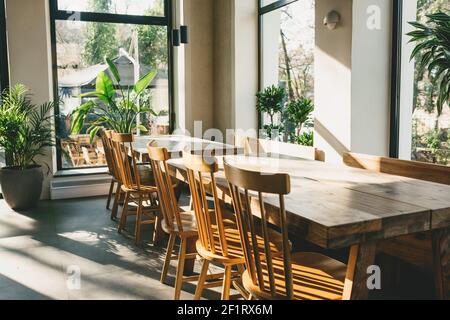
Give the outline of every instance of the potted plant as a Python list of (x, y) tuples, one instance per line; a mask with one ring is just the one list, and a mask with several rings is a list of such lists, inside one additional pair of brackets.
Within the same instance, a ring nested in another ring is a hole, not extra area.
[(287, 119), (292, 123), (295, 128), (295, 133), (291, 137), (292, 142), (295, 142), (302, 145), (304, 141), (308, 141), (308, 146), (311, 138), (309, 134), (305, 135), (301, 139), (301, 132), (304, 126), (311, 123), (310, 115), (314, 110), (314, 105), (311, 99), (303, 98), (299, 98), (299, 99), (291, 101), (288, 103), (285, 111)]
[(415, 42), (416, 46), (412, 53), (411, 59), (421, 57), (418, 61), (419, 68), (428, 71), (432, 84), (438, 87), (438, 96), (436, 101), (437, 115), (441, 115), (445, 104), (448, 103), (450, 95), (450, 15), (440, 12), (435, 14), (427, 15), (428, 20), (427, 25), (417, 22), (410, 22), (410, 24), (417, 29), (407, 34), (411, 37), (410, 42)]
[[(286, 95), (286, 91), (284, 88), (276, 86), (271, 86), (256, 94), (257, 100), (257, 110), (261, 113), (265, 113), (269, 116), (270, 120), (270, 125), (264, 125), (268, 138), (272, 139), (278, 137), (280, 133), (282, 133), (284, 129), (282, 125), (275, 125), (275, 115), (282, 113), (285, 99)], [(274, 133), (277, 132), (278, 134)]]
[(148, 131), (146, 127), (137, 123), (137, 119), (141, 114), (149, 112), (156, 116), (150, 105), (149, 101), (141, 101), (140, 96), (149, 86), (157, 74), (156, 70), (151, 71), (142, 77), (134, 86), (125, 88), (121, 84), (121, 77), (114, 63), (110, 59), (104, 58), (107, 64), (115, 82), (115, 84), (111, 78), (105, 71), (99, 73), (96, 80), (96, 91), (80, 95), (83, 97), (92, 97), (97, 99), (91, 99), (77, 108), (71, 115), (72, 120), (71, 127), (72, 134), (79, 134), (87, 122), (88, 116), (92, 116), (96, 119), (91, 121), (87, 130), (92, 141), (100, 130), (105, 129), (110, 129), (122, 134), (132, 134), (136, 129), (144, 132)]
[(43, 179), (43, 171), (41, 166), (37, 164), (36, 157), (44, 154), (44, 149), (54, 145), (52, 130), (52, 112), (55, 103), (49, 102), (37, 107), (32, 103), (27, 88), (19, 84), (4, 91), (1, 96), (0, 115), (0, 147), (4, 149), (7, 159), (7, 167), (0, 169), (0, 179), (3, 196), (10, 207), (14, 209), (27, 209), (35, 206), (41, 195)]

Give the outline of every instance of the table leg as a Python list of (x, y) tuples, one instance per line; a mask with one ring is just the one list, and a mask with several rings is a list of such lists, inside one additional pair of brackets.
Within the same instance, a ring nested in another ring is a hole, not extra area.
[(434, 261), (434, 274), (436, 294), (438, 299), (445, 300), (450, 300), (450, 228), (445, 229), (432, 230), (433, 257)]
[(344, 288), (343, 300), (367, 300), (369, 291), (367, 285), (367, 281), (368, 275), (367, 271), (368, 267), (374, 264), (376, 252), (376, 243), (370, 242), (357, 245), (351, 247)]
[[(197, 238), (193, 237), (190, 237), (185, 240), (187, 241), (186, 248), (186, 254), (196, 253), (197, 252), (196, 248), (196, 244)], [(197, 259), (186, 259), (184, 267), (184, 275), (187, 276), (192, 275), (194, 271), (194, 267), (195, 261)]]

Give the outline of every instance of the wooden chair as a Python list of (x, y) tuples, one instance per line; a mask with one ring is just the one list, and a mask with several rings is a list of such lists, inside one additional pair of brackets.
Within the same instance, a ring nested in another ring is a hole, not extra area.
[(112, 147), (112, 138), (113, 130), (104, 130), (101, 134), (102, 143), (109, 174), (112, 177), (110, 185), (106, 207), (109, 210), (115, 184), (117, 184), (116, 190), (114, 195), (114, 199), (113, 206), (111, 213), (111, 219), (117, 218), (117, 212), (120, 198), (121, 190), (120, 174), (114, 160), (114, 157)]
[[(178, 260), (178, 264), (175, 285), (175, 300), (179, 300), (183, 282), (190, 282), (199, 280), (197, 276), (189, 277), (184, 277), (183, 271), (186, 259), (196, 259), (197, 253), (186, 254), (187, 242), (190, 238), (198, 238), (197, 226), (194, 212), (181, 212), (178, 206), (173, 184), (170, 176), (168, 167), (166, 162), (170, 159), (167, 149), (153, 146), (150, 142), (148, 145), (148, 152), (157, 187), (159, 199), (159, 203), (163, 217), (161, 224), (162, 228), (169, 236), (169, 240), (164, 264), (161, 275), (161, 282), (165, 284), (171, 260)], [(180, 246), (178, 256), (171, 256), (174, 249), (176, 238), (180, 238)]]
[[(118, 231), (120, 232), (124, 229), (126, 222), (128, 216), (135, 213), (129, 209), (129, 204), (133, 203), (137, 205), (136, 217), (135, 238), (136, 244), (140, 243), (141, 237), (141, 225), (155, 224), (156, 220), (156, 214), (160, 209), (155, 200), (154, 196), (158, 194), (156, 186), (150, 185), (145, 185), (141, 183), (141, 176), (135, 153), (132, 146), (133, 138), (133, 134), (126, 134), (112, 133), (112, 147), (114, 159), (120, 178), (121, 184), (121, 189), (125, 195), (123, 211), (120, 220)], [(147, 201), (150, 205), (144, 207), (144, 201)], [(148, 216), (149, 220), (143, 220), (144, 216)]]
[[(195, 155), (185, 152), (184, 155), (184, 162), (187, 169), (188, 180), (191, 192), (193, 208), (196, 216), (199, 239), (196, 244), (197, 252), (204, 260), (198, 282), (195, 299), (200, 299), (204, 288), (218, 286), (213, 283), (205, 284), (208, 268), (210, 263), (215, 263), (223, 265), (225, 269), (223, 274), (222, 293), (221, 297), (224, 301), (230, 299), (230, 288), (233, 277), (240, 275), (243, 271), (244, 258), (239, 236), (239, 232), (234, 215), (230, 219), (221, 205), (218, 196), (215, 175), (218, 170), (217, 160), (214, 158), (206, 157), (202, 155)], [(279, 233), (271, 229), (270, 232), (273, 236), (274, 241), (270, 243), (271, 249), (275, 252), (281, 251), (281, 237)], [(207, 195), (212, 194), (212, 204), (208, 202)], [(237, 267), (238, 273), (232, 271), (233, 267)], [(262, 238), (258, 234), (259, 243), (262, 243)], [(245, 291), (240, 293), (245, 297)]]
[[(228, 181), (239, 228), (241, 242), (244, 250), (246, 270), (242, 276), (244, 288), (255, 298), (272, 300), (279, 299), (342, 299), (343, 295), (346, 272), (346, 265), (329, 257), (316, 253), (303, 252), (291, 254), (289, 248), (288, 229), (284, 204), (284, 196), (290, 193), (290, 177), (286, 174), (263, 175), (259, 172), (249, 171), (230, 166), (225, 159), (224, 164), (226, 177)], [(273, 251), (270, 246), (271, 237), (268, 226), (263, 195), (279, 198), (279, 218), (282, 235), (282, 255), (274, 255)], [(255, 218), (252, 213), (252, 206), (258, 206), (261, 213), (261, 230), (255, 223)], [(258, 230), (263, 236), (263, 252), (258, 247)]]
[[(446, 166), (414, 161), (403, 160), (376, 156), (353, 153), (345, 153), (343, 156), (343, 162), (348, 166), (383, 173), (407, 177), (426, 181), (450, 185), (450, 167)], [(378, 251), (399, 259), (434, 274), (433, 247), (432, 238), (430, 232), (416, 234), (408, 235), (384, 241), (378, 245)]]

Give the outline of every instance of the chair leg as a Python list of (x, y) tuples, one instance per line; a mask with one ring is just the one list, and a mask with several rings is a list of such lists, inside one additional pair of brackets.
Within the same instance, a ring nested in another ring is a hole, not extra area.
[(204, 290), (204, 285), (206, 278), (209, 266), (209, 261), (206, 259), (204, 259), (200, 275), (199, 276), (197, 287), (195, 293), (194, 301), (195, 300), (200, 300), (202, 296), (203, 288)]
[(110, 209), (110, 205), (113, 193), (114, 188), (114, 184), (115, 182), (113, 178), (111, 181), (111, 182), (109, 190), (107, 202), (106, 207), (107, 211), (108, 210)]
[(141, 195), (139, 195), (138, 204), (137, 214), (136, 216), (135, 235), (135, 244), (138, 245), (141, 241), (141, 225), (143, 205), (142, 203), (143, 199)]
[(167, 246), (167, 250), (165, 260), (161, 274), (161, 280), (160, 278), (161, 283), (165, 283), (166, 281), (168, 271), (170, 264), (174, 246), (176, 238), (176, 235), (172, 234), (170, 234), (169, 241)]
[(224, 274), (223, 283), (222, 293), (221, 300), (229, 300), (230, 294), (231, 283), (232, 277), (232, 266), (230, 265), (226, 265)]
[(120, 199), (121, 193), (121, 185), (118, 181), (115, 194), (113, 206), (111, 214), (111, 219), (113, 220), (117, 219), (117, 213)]
[(182, 237), (179, 251), (178, 262), (176, 279), (175, 288), (175, 294), (174, 298), (175, 300), (179, 300), (180, 298), (183, 281), (184, 272), (184, 268), (186, 252), (186, 247), (187, 247), (185, 238), (183, 238)]
[(118, 232), (120, 233), (124, 228), (126, 223), (128, 212), (128, 204), (130, 195), (127, 191), (125, 194), (125, 199), (122, 213), (119, 224)]

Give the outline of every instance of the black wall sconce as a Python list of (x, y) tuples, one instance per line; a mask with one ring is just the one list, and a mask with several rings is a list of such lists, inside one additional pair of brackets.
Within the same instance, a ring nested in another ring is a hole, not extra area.
[(176, 47), (180, 46), (180, 30), (178, 29), (174, 29), (172, 32), (172, 40), (173, 46), (177, 46)]
[(186, 26), (180, 26), (180, 29), (174, 29), (172, 32), (172, 40), (173, 46), (179, 47), (181, 44), (188, 44), (189, 42), (189, 34), (188, 27)]
[(180, 33), (181, 43), (186, 44), (190, 43), (189, 42), (189, 36), (188, 27), (186, 26), (180, 26)]

